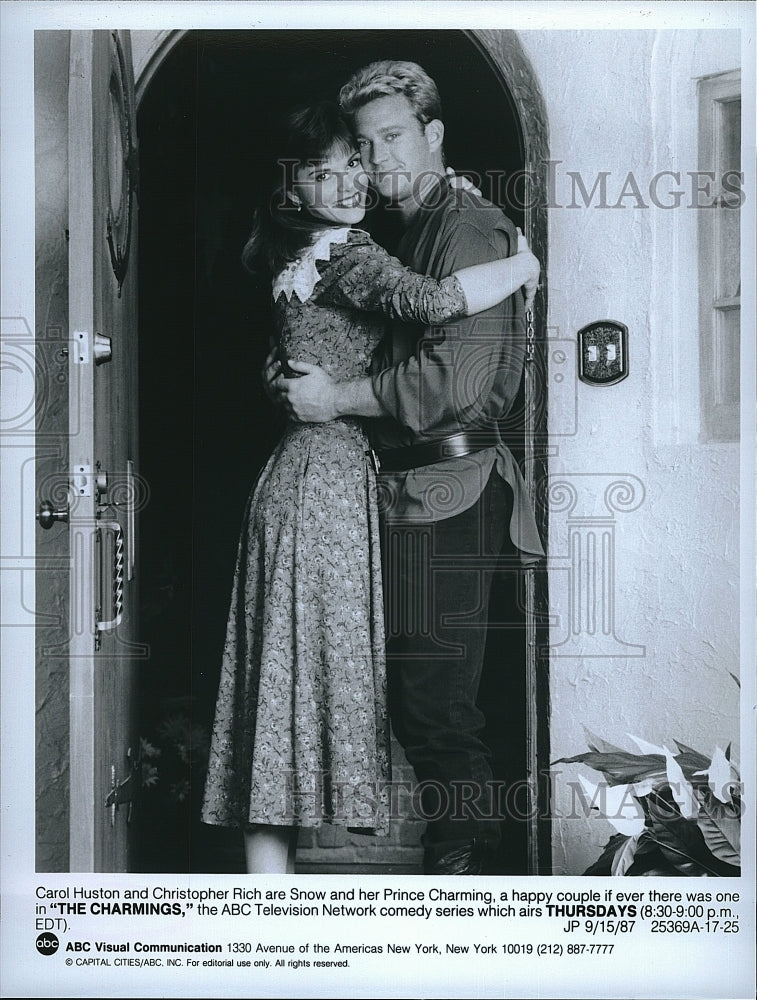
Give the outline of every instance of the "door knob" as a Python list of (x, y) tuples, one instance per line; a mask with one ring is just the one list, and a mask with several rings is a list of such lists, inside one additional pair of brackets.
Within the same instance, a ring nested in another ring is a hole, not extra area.
[(57, 520), (68, 524), (69, 516), (69, 509), (68, 504), (64, 509), (56, 510), (49, 501), (43, 501), (36, 517), (41, 527), (46, 530), (50, 529)]
[(95, 334), (94, 352), (95, 364), (98, 365), (105, 363), (110, 362), (112, 358), (111, 338), (105, 336), (100, 334)]

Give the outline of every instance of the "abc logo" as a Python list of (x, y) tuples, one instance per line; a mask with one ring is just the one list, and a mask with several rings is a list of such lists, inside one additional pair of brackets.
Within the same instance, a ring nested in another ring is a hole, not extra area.
[(57, 952), (59, 945), (59, 940), (55, 934), (48, 932), (39, 935), (36, 940), (36, 946), (37, 950), (41, 955), (50, 956)]

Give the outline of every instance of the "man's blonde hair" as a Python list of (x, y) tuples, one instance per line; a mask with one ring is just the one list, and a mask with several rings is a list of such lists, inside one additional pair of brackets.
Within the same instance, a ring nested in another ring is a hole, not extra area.
[(437, 86), (421, 66), (413, 62), (385, 60), (372, 63), (356, 71), (340, 91), (339, 102), (344, 113), (351, 117), (360, 108), (377, 98), (401, 94), (407, 98), (421, 124), (425, 126), (431, 120), (441, 118), (441, 103)]

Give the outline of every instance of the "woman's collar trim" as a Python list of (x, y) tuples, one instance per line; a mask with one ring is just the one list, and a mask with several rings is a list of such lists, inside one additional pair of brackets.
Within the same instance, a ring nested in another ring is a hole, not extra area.
[(321, 232), (310, 246), (303, 251), (300, 256), (285, 266), (274, 281), (272, 291), (274, 302), (283, 293), (289, 302), (295, 293), (301, 303), (305, 303), (312, 295), (315, 287), (321, 277), (316, 266), (316, 261), (328, 261), (331, 257), (331, 246), (347, 244), (350, 233), (354, 231), (352, 227), (330, 228)]

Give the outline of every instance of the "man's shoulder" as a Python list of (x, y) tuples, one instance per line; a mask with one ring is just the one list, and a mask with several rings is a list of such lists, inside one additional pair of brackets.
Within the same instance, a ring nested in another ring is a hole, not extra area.
[(498, 206), (468, 191), (453, 191), (435, 211), (434, 242), (437, 259), (444, 258), (451, 266), (458, 267), (477, 262), (483, 252), (484, 257), (508, 255), (517, 250), (517, 231), (515, 225)]
[(450, 191), (449, 196), (441, 207), (444, 226), (471, 226), (480, 230), (485, 233), (489, 233), (496, 229), (503, 229), (514, 234), (516, 230), (514, 223), (509, 219), (501, 208), (484, 198), (470, 191), (460, 189)]

